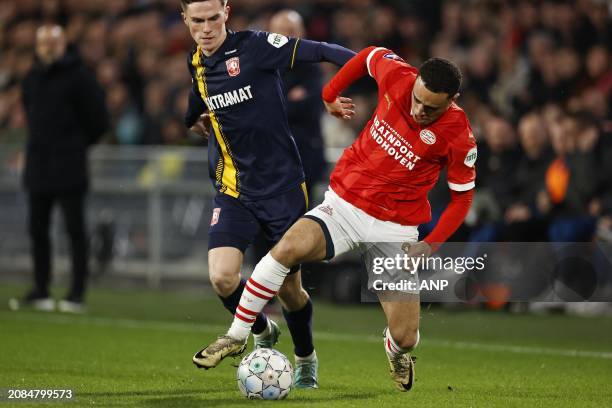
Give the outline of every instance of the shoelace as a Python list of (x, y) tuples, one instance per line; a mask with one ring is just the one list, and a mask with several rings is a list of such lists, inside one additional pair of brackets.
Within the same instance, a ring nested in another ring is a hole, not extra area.
[(221, 340), (226, 340), (231, 343), (234, 339), (232, 337), (225, 335), (221, 335), (223, 336), (219, 336), (216, 342), (212, 344), (207, 348), (210, 353), (215, 353), (219, 351), (227, 345)]
[(307, 375), (306, 379), (309, 384), (313, 384), (316, 382), (315, 377), (315, 364), (313, 363), (305, 363), (298, 366), (296, 371), (296, 377), (301, 380), (299, 382), (304, 383), (303, 378), (302, 371), (305, 371)]
[(406, 356), (404, 353), (391, 360), (395, 371), (401, 376), (405, 375), (409, 372), (410, 363), (414, 364), (417, 358), (413, 356)]
[(397, 356), (391, 360), (394, 368), (394, 370), (398, 375), (403, 376), (407, 374), (409, 367), (409, 362), (405, 355), (399, 355)]

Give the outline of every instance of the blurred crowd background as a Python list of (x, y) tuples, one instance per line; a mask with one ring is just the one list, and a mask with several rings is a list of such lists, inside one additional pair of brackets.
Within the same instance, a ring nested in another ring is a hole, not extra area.
[[(308, 39), (338, 43), (356, 51), (370, 45), (387, 46), (415, 66), (431, 56), (447, 57), (460, 65), (465, 77), (459, 102), (471, 120), (479, 147), (477, 191), (472, 212), (454, 239), (481, 241), (589, 241), (596, 237), (610, 241), (612, 237), (612, 126), (611, 114), (612, 70), (612, 6), (604, 0), (486, 0), (456, 1), (414, 0), (406, 1), (338, 0), (230, 0), (231, 14), (228, 25), (232, 30), (255, 29), (267, 30), (271, 14), (283, 8), (294, 8), (304, 17)], [(190, 83), (185, 54), (194, 47), (180, 16), (179, 0), (1, 0), (0, 5), (0, 143), (5, 151), (15, 152), (10, 165), (19, 167), (26, 134), (19, 84), (32, 63), (36, 28), (43, 22), (60, 22), (104, 88), (113, 128), (102, 143), (121, 145), (203, 145), (202, 141), (187, 133), (183, 123)], [(324, 118), (324, 138), (326, 147), (346, 147), (369, 118), (376, 100), (375, 84), (365, 79), (349, 90), (358, 105), (358, 117), (347, 125)], [(447, 189), (442, 182), (431, 195), (435, 221), (446, 204)], [(334, 73), (332, 66), (324, 66), (324, 81)]]

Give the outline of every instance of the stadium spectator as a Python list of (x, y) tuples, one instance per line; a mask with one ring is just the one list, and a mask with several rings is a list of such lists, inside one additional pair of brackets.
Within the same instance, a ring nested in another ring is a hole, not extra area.
[[(296, 142), (302, 161), (306, 178), (306, 183), (309, 197), (313, 197), (312, 192), (314, 185), (322, 181), (326, 175), (326, 164), (324, 156), (324, 144), (322, 136), (321, 122), (320, 118), (323, 111), (323, 105), (320, 98), (320, 93), (323, 86), (322, 74), (318, 65), (310, 64), (301, 64), (284, 74), (283, 79), (285, 86), (287, 101), (287, 110), (289, 123), (293, 137)], [(305, 31), (302, 18), (297, 12), (290, 10), (283, 10), (274, 15), (270, 22), (270, 32), (278, 33), (289, 37), (300, 38), (304, 37)]]
[(540, 200), (540, 211), (550, 217), (549, 240), (554, 242), (563, 241), (571, 242), (588, 241), (592, 237), (595, 227), (594, 220), (589, 211), (589, 205), (598, 187), (595, 148), (599, 138), (599, 133), (596, 127), (589, 123), (587, 117), (576, 115), (566, 115), (553, 127), (551, 136), (552, 146), (556, 156), (546, 170), (545, 177), (546, 194), (542, 194)]
[(475, 241), (487, 242), (499, 240), (502, 228), (502, 216), (510, 205), (513, 198), (513, 185), (510, 181), (515, 177), (517, 163), (520, 157), (514, 130), (508, 121), (500, 117), (490, 116), (484, 124), (483, 133), (486, 144), (479, 146), (479, 159), (476, 163), (479, 189), (475, 201), (475, 209), (479, 214), (478, 220), (481, 225), (472, 233), (470, 240)]
[(548, 224), (546, 220), (538, 211), (536, 204), (538, 194), (545, 189), (544, 178), (547, 169), (553, 158), (553, 153), (550, 147), (547, 129), (544, 121), (540, 114), (534, 111), (524, 116), (521, 120), (518, 127), (520, 141), (523, 153), (517, 165), (511, 192), (512, 198), (511, 203), (504, 212), (504, 221), (506, 225), (501, 239), (507, 241), (524, 242), (529, 241), (540, 242), (548, 240), (547, 228)]
[(56, 306), (48, 293), (51, 275), (51, 246), (49, 231), (53, 206), (57, 203), (61, 208), (70, 242), (72, 262), (72, 285), (65, 299), (59, 302), (59, 311), (82, 312), (88, 274), (88, 242), (85, 223), (85, 197), (88, 186), (87, 165), (87, 149), (96, 142), (107, 128), (108, 123), (103, 94), (92, 73), (84, 67), (76, 52), (67, 46), (64, 30), (59, 25), (43, 25), (36, 31), (36, 62), (22, 83), (22, 97), (27, 119), (29, 134), (27, 142), (24, 182), (28, 195), (29, 223), (34, 271), (34, 286), (21, 300), (11, 299), (11, 308), (16, 309), (25, 304), (49, 311)]

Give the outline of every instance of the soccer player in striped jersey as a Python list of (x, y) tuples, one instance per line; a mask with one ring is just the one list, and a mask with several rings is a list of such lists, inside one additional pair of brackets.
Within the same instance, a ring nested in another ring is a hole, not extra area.
[[(183, 18), (197, 46), (189, 56), (188, 63), (193, 83), (185, 125), (209, 139), (209, 172), (217, 193), (214, 199), (209, 236), (208, 266), (212, 286), (230, 313), (236, 313), (248, 322), (255, 339), (255, 347), (271, 347), (277, 342), (280, 332), (277, 325), (263, 314), (253, 316), (238, 303), (243, 292), (258, 293), (268, 300), (273, 296), (255, 285), (249, 285), (239, 276), (245, 250), (262, 229), (270, 248), (278, 242), (287, 229), (307, 211), (308, 200), (301, 161), (287, 121), (286, 104), (281, 74), (300, 63), (327, 61), (341, 66), (356, 54), (340, 46), (258, 31), (232, 32), (225, 27), (230, 10), (227, 0), (181, 0)], [(317, 388), (317, 361), (311, 330), (312, 302), (301, 284), (299, 265), (294, 265), (285, 282), (277, 291), (295, 348), (296, 365), (294, 386), (306, 388)], [(199, 367), (208, 368), (201, 353), (196, 353), (192, 361)]]
[[(269, 298), (278, 291), (293, 265), (332, 258), (353, 249), (364, 249), (366, 257), (375, 253), (391, 259), (404, 252), (411, 256), (427, 256), (462, 224), (471, 204), (475, 182), (476, 145), (466, 114), (455, 102), (461, 82), (461, 72), (452, 62), (437, 58), (429, 59), (418, 69), (408, 64), (388, 49), (371, 47), (363, 50), (348, 62), (324, 88), (323, 97), (328, 113), (342, 119), (349, 119), (354, 115), (353, 106), (339, 98), (340, 93), (352, 82), (368, 73), (378, 84), (378, 104), (372, 117), (355, 142), (345, 150), (331, 175), (330, 186), (323, 203), (309, 212), (287, 231), (281, 240), (257, 265), (247, 285), (252, 290), (244, 292), (240, 300), (240, 307), (227, 334), (220, 337), (202, 352), (202, 362), (212, 367), (227, 355), (234, 355), (243, 345), (251, 325), (249, 319), (256, 317)], [(410, 390), (414, 381), (414, 360), (409, 354), (419, 343), (419, 289), (399, 292), (381, 291), (377, 293), (389, 325), (384, 329), (384, 345), (392, 378), (401, 392)], [(447, 179), (451, 194), (451, 200), (433, 231), (419, 242), (417, 226), (430, 220), (432, 212), (426, 195), (436, 183), (443, 168), (447, 168)], [(397, 279), (407, 275), (404, 269), (388, 271), (390, 279)]]

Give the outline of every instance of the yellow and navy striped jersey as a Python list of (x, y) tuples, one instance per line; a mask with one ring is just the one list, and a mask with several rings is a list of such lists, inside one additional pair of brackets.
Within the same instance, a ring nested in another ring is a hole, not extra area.
[(188, 63), (193, 82), (186, 119), (187, 127), (193, 125), (199, 116), (206, 111), (210, 114), (212, 126), (209, 142), (209, 171), (216, 189), (222, 193), (246, 200), (263, 199), (290, 190), (304, 181), (304, 175), (299, 154), (288, 124), (286, 109), (286, 102), (281, 73), (293, 67), (300, 40), (285, 37), (278, 34), (255, 31), (232, 32), (228, 30), (227, 38), (218, 50), (210, 57), (206, 57), (199, 48), (190, 53)]

